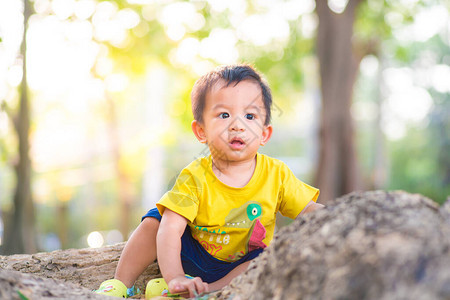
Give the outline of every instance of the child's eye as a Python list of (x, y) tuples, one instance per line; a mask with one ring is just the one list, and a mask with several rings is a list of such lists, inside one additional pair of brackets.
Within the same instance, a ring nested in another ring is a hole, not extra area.
[(220, 113), (219, 116), (219, 118), (224, 119), (228, 118), (229, 116), (229, 114), (227, 113)]
[(253, 114), (248, 113), (248, 114), (245, 115), (245, 118), (249, 120), (254, 120), (255, 119), (255, 115)]

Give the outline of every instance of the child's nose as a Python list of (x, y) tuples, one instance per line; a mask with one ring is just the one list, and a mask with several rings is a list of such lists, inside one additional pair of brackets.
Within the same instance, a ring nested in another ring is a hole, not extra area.
[(231, 124), (230, 125), (230, 130), (233, 131), (244, 131), (245, 129), (243, 122), (239, 118), (235, 118)]

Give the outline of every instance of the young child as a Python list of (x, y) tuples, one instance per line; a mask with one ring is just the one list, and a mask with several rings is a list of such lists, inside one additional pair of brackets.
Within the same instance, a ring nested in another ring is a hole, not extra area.
[(221, 67), (203, 76), (195, 83), (191, 96), (194, 119), (192, 129), (197, 139), (209, 147), (211, 155), (197, 159), (182, 170), (172, 189), (163, 196), (154, 209), (150, 210), (127, 242), (118, 264), (114, 280), (105, 281), (97, 292), (123, 297), (126, 289), (132, 287), (138, 276), (157, 258), (161, 272), (172, 294), (192, 295), (220, 289), (245, 270), (252, 259), (259, 255), (272, 240), (277, 212), (294, 219), (299, 215), (323, 207), (315, 202), (319, 194), (318, 190), (298, 180), (283, 162), (258, 153), (258, 149), (269, 141), (273, 130), (270, 124), (272, 98), (270, 89), (255, 70), (246, 64)]

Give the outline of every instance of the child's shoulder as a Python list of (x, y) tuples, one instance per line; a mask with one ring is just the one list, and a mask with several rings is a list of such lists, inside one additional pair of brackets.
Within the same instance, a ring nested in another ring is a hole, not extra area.
[(208, 170), (212, 169), (211, 168), (211, 161), (210, 157), (199, 157), (194, 160), (187, 165), (187, 166), (182, 169), (181, 174), (188, 174), (196, 176), (204, 175), (208, 173)]
[(267, 167), (271, 168), (269, 169), (276, 168), (287, 168), (287, 166), (282, 160), (268, 156), (268, 155), (258, 153), (258, 158), (257, 156), (258, 162), (260, 162)]

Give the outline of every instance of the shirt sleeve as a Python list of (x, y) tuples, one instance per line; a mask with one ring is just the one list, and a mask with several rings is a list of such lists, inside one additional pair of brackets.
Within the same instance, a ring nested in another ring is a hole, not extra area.
[(286, 216), (293, 219), (297, 217), (299, 213), (303, 210), (310, 201), (316, 202), (319, 195), (319, 190), (303, 182), (297, 178), (287, 166), (284, 166), (284, 171), (283, 169), (284, 177), (282, 183), (282, 187), (280, 193), (280, 205), (279, 209), (282, 215)]
[(192, 223), (197, 215), (199, 202), (200, 187), (198, 186), (194, 176), (188, 171), (184, 170), (180, 174), (177, 179), (173, 188), (169, 191), (163, 195), (156, 205), (161, 215), (164, 213), (165, 207), (179, 214), (187, 219)]

